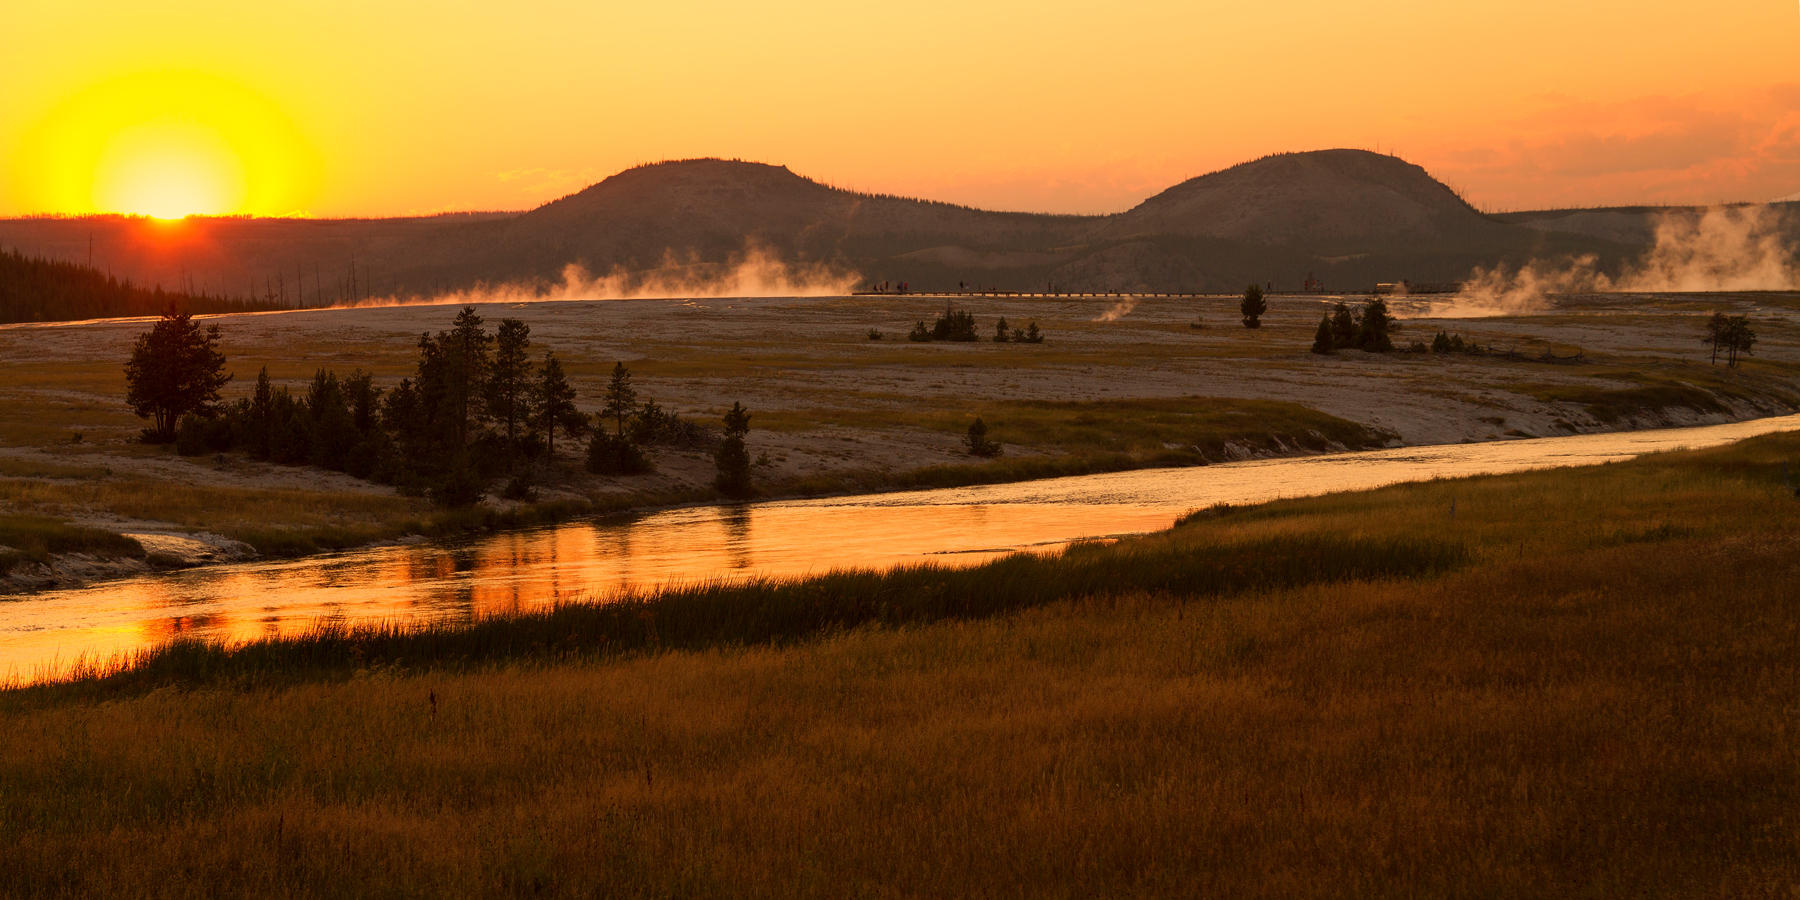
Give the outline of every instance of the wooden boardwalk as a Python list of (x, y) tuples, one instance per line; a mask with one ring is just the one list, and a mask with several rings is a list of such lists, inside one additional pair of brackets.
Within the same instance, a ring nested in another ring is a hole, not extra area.
[(974, 298), (1040, 299), (1189, 299), (1235, 297), (1239, 294), (1222, 292), (1205, 293), (1171, 292), (1094, 292), (994, 291), (967, 290), (963, 291), (854, 291), (850, 296), (865, 297), (891, 297), (937, 299)]

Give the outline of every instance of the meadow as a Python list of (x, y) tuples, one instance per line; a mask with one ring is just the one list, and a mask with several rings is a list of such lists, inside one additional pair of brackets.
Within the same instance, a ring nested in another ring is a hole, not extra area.
[(8, 894), (819, 896), (1791, 896), (1800, 884), (1800, 759), (1792, 711), (1800, 706), (1800, 501), (1792, 481), (1800, 434), (1599, 467), (1415, 484), (1251, 507), (1200, 510), (1166, 533), (960, 571), (915, 570), (680, 592), (418, 632), (340, 629), (232, 650), (178, 644), (125, 667), (0, 694), (0, 891)]
[[(1149, 299), (1128, 308), (1109, 299), (967, 299), (982, 334), (1001, 315), (1016, 326), (1035, 321), (1048, 337), (1043, 345), (914, 343), (902, 339), (911, 323), (942, 311), (942, 299), (901, 297), (483, 303), (489, 325), (516, 316), (531, 325), (535, 354), (552, 347), (567, 368), (582, 407), (593, 412), (614, 362), (631, 366), (639, 392), (690, 421), (712, 427), (734, 399), (750, 407), (754, 480), (765, 497), (988, 482), (1399, 443), (1424, 444), (1719, 421), (1793, 411), (1799, 333), (1783, 314), (1788, 295), (1709, 295), (1606, 295), (1565, 298), (1533, 315), (1487, 319), (1429, 318), (1429, 309), (1412, 311), (1394, 338), (1403, 347), (1446, 328), (1497, 351), (1490, 355), (1308, 353), (1313, 330), (1331, 298), (1275, 297), (1260, 330), (1239, 327), (1234, 298)], [(580, 445), (568, 441), (538, 474), (535, 502), (491, 497), (474, 511), (446, 511), (387, 487), (320, 470), (255, 461), (240, 453), (185, 458), (134, 442), (143, 423), (126, 410), (121, 365), (144, 321), (0, 329), (0, 506), (12, 514), (106, 532), (163, 533), (243, 544), (264, 555), (303, 553), (416, 534), (430, 535), (712, 498), (713, 460), (706, 450), (659, 450), (651, 476), (604, 477), (582, 471)], [(455, 307), (410, 305), (217, 318), (233, 381), (227, 400), (246, 395), (259, 368), (298, 392), (318, 368), (368, 371), (387, 389), (411, 370), (420, 332), (448, 327)], [(1751, 314), (1762, 329), (1757, 355), (1732, 371), (1707, 364), (1698, 325), (1713, 307)], [(979, 416), (1006, 452), (991, 461), (968, 456), (961, 438)], [(20, 548), (0, 534), (0, 569), (43, 559), (42, 542)], [(12, 588), (57, 577), (40, 566)]]

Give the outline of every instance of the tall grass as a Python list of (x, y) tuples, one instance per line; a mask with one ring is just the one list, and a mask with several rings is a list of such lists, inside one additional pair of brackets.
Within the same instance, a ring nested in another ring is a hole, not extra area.
[(97, 555), (142, 557), (145, 551), (136, 541), (101, 529), (74, 525), (43, 517), (6, 514), (0, 514), (0, 576), (22, 562), (41, 562), (56, 554), (88, 553)]
[(0, 693), (0, 894), (72, 896), (1075, 896), (1787, 897), (1800, 885), (1800, 751), (1793, 720), (1800, 703), (1800, 504), (1783, 469), (1800, 459), (1800, 436), (1595, 468), (1432, 483), (1207, 513), (1166, 534), (968, 573), (910, 572), (758, 586), (747, 596), (705, 587), (614, 609), (622, 654), (586, 643), (581, 609), (481, 624), (452, 651), (469, 665), (405, 656), (453, 635), (322, 651), (262, 645), (271, 674), (203, 648), (166, 679)]
[(1077, 546), (1057, 556), (1014, 555), (967, 570), (919, 566), (884, 572), (837, 572), (809, 578), (691, 586), (599, 603), (575, 603), (467, 624), (345, 626), (328, 622), (303, 635), (257, 641), (234, 647), (182, 640), (137, 655), (117, 666), (98, 664), (73, 672), (66, 681), (27, 690), (53, 693), (139, 691), (167, 685), (228, 684), (252, 688), (322, 677), (347, 677), (365, 668), (423, 669), (640, 652), (786, 643), (871, 624), (893, 626), (990, 617), (1073, 598), (1160, 590), (1182, 597), (1212, 597), (1319, 582), (1420, 576), (1453, 568), (1466, 558), (1460, 545), (1429, 539), (1365, 539), (1314, 534), (1302, 539), (1261, 540), (1196, 547), (1171, 545)]

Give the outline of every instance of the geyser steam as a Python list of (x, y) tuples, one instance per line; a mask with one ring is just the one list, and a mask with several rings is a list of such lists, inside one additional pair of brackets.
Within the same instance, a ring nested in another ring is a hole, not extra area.
[(600, 276), (591, 275), (583, 266), (573, 263), (564, 266), (559, 283), (513, 283), (497, 285), (482, 284), (429, 296), (392, 296), (367, 300), (347, 305), (356, 306), (435, 305), (574, 300), (754, 297), (801, 297), (840, 296), (850, 293), (861, 280), (859, 274), (826, 265), (799, 265), (787, 263), (763, 248), (755, 246), (723, 263), (707, 263), (692, 255), (684, 259), (667, 250), (661, 265), (654, 270), (630, 271), (619, 268)]
[(1426, 315), (1433, 317), (1473, 317), (1532, 313), (1546, 308), (1548, 294), (1590, 292), (1684, 292), (1800, 290), (1800, 261), (1783, 236), (1783, 216), (1770, 206), (1712, 207), (1702, 212), (1668, 211), (1657, 217), (1653, 247), (1614, 278), (1599, 270), (1595, 256), (1587, 255), (1557, 265), (1536, 260), (1515, 270), (1476, 268), (1456, 298), (1430, 304)]

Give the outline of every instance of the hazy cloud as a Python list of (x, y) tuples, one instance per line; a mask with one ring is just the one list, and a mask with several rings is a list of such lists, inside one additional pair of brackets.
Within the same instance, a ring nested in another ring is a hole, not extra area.
[(1644, 203), (1688, 204), (1756, 200), (1788, 194), (1800, 181), (1800, 85), (1778, 85), (1747, 95), (1658, 97), (1608, 103), (1563, 100), (1550, 103), (1536, 113), (1502, 125), (1501, 131), (1517, 137), (1477, 146), (1449, 146), (1416, 160), (1467, 191), (1475, 202), (1494, 209)]

